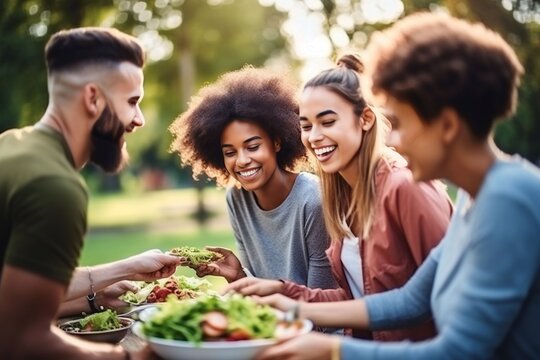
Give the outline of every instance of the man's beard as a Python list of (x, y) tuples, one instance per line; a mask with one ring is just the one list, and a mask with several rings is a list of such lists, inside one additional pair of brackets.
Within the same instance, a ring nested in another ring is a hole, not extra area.
[(107, 104), (102, 113), (92, 128), (91, 137), (91, 148), (90, 161), (108, 173), (117, 173), (124, 167), (128, 160), (128, 154), (124, 146), (124, 140), (123, 136), (125, 132), (125, 127), (120, 120)]

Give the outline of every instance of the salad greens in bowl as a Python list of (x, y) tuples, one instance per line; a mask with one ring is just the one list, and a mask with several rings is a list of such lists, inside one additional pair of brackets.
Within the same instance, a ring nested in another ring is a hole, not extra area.
[(118, 298), (132, 305), (138, 305), (150, 303), (158, 303), (165, 302), (169, 295), (175, 295), (179, 300), (186, 299), (195, 298), (206, 293), (210, 292), (211, 283), (207, 279), (202, 279), (180, 275), (181, 276), (172, 276), (168, 278), (156, 280), (151, 282), (137, 281), (131, 282), (138, 288), (137, 292), (128, 291)]
[[(228, 360), (245, 360), (253, 358), (258, 352), (274, 343), (281, 323), (276, 311), (270, 307), (256, 304), (251, 298), (243, 297), (238, 294), (224, 297), (209, 295), (190, 300), (178, 301), (171, 297), (162, 307), (143, 310), (139, 318), (145, 322), (137, 322), (132, 329), (133, 333), (147, 341), (155, 352), (166, 360), (209, 360), (213, 359)], [(295, 335), (309, 332), (312, 328), (312, 323), (306, 319), (295, 324)]]
[(85, 340), (99, 342), (118, 343), (126, 336), (128, 331), (135, 322), (133, 319), (129, 318), (119, 317), (113, 310), (107, 310), (105, 311), (96, 313), (77, 319), (60, 322), (58, 327), (67, 333), (81, 338)]

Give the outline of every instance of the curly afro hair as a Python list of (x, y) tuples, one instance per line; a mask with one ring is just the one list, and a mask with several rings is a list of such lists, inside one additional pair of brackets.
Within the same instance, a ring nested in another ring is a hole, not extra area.
[(278, 165), (281, 169), (294, 171), (302, 167), (307, 167), (308, 161), (305, 148), (302, 144), (298, 116), (298, 106), (295, 87), (282, 76), (263, 69), (259, 69), (248, 66), (240, 70), (227, 73), (222, 76), (214, 83), (203, 88), (191, 99), (188, 109), (175, 120), (169, 128), (174, 138), (171, 147), (171, 152), (177, 152), (181, 159), (182, 166), (192, 166), (194, 180), (204, 173), (210, 178), (214, 178), (219, 185), (225, 186), (231, 177), (225, 166), (221, 146), (221, 136), (225, 127), (234, 120), (250, 121), (261, 127), (273, 141), (279, 141), (281, 149), (276, 155)]
[(501, 36), (479, 23), (473, 24), (446, 14), (418, 13), (400, 20), (392, 27), (373, 37), (366, 51), (366, 77), (372, 79), (372, 90), (374, 94), (388, 95), (410, 104), (426, 123), (433, 122), (446, 106), (455, 109), (477, 139), (484, 140), (489, 135), (496, 121), (512, 114), (515, 108), (517, 99), (517, 91), (523, 69), (513, 49)]

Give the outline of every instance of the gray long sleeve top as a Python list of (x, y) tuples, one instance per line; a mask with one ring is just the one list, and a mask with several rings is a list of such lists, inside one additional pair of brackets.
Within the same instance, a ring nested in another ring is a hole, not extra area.
[(233, 188), (227, 192), (227, 203), (230, 219), (237, 243), (239, 257), (243, 265), (254, 275), (261, 278), (289, 280), (313, 288), (335, 288), (335, 283), (325, 251), (329, 244), (329, 238), (324, 223), (318, 177), (308, 173), (300, 173), (296, 179), (292, 189), (287, 197), (277, 208), (266, 211), (261, 209), (256, 202), (254, 194), (243, 189)]

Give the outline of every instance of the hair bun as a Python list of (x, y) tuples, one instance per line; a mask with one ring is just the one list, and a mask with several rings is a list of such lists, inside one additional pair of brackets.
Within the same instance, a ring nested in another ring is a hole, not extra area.
[(359, 56), (354, 54), (347, 54), (342, 56), (338, 59), (337, 64), (338, 67), (342, 67), (356, 71), (356, 72), (361, 74), (364, 70), (364, 66)]

